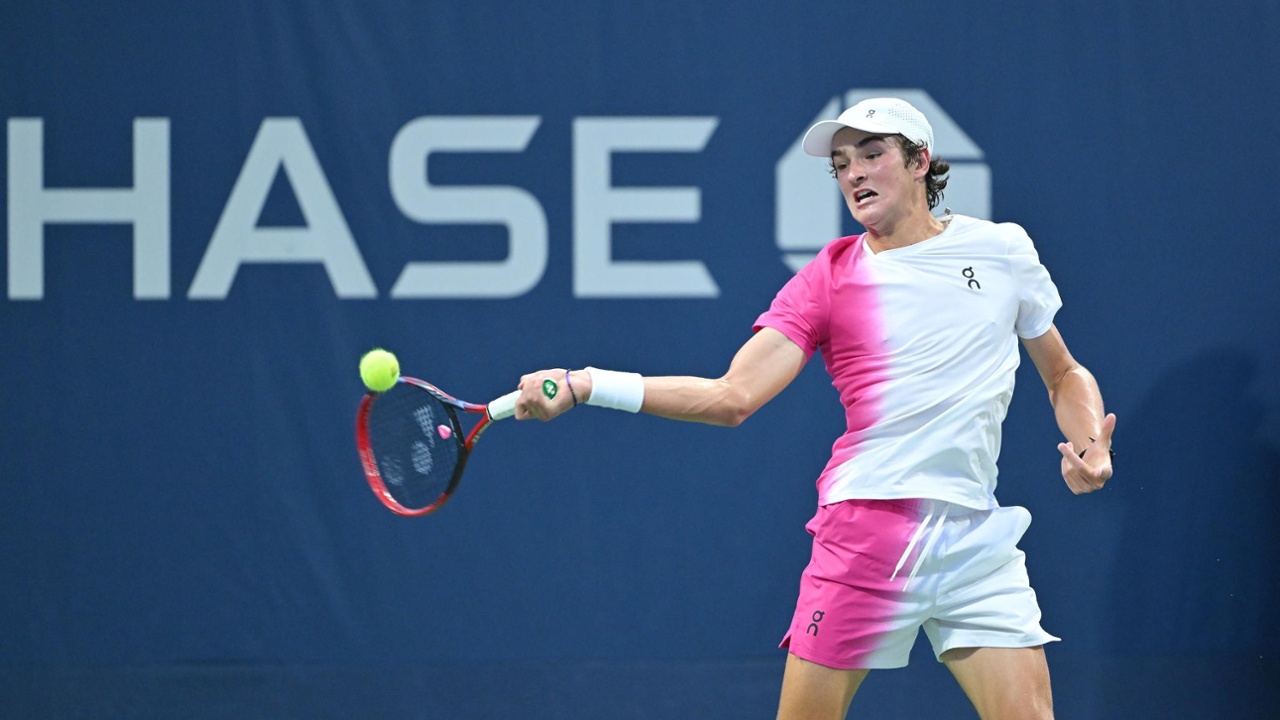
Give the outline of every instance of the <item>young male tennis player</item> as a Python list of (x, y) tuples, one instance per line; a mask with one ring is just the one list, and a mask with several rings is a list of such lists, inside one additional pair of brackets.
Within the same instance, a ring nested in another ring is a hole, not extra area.
[(994, 496), (1002, 423), (1011, 399), (1021, 340), (1045, 384), (1064, 442), (1059, 444), (1062, 477), (1074, 494), (1097, 491), (1112, 475), (1110, 446), (1116, 416), (1106, 414), (1095, 378), (1071, 356), (1052, 321), (1062, 301), (1023, 228), (950, 214), (934, 217), (949, 165), (933, 156), (933, 130), (920, 111), (900, 99), (868, 99), (809, 129), (802, 146), (808, 154), (827, 158), (852, 216), (867, 229), (864, 234), (834, 240), (782, 288), (722, 378), (652, 377), (588, 368), (580, 371), (546, 370), (523, 377), (516, 417), (548, 420), (581, 403), (692, 421), (736, 426), (785, 388), (818, 349), (845, 408), (847, 427), (817, 481), (819, 508), (806, 529), (813, 535), (812, 559), (801, 577), (798, 604), (782, 646), (789, 648), (778, 715), (781, 719), (843, 718), (869, 669), (904, 667), (920, 627), (983, 718), (1052, 718), (1050, 679), (1042, 644), (1058, 639), (1041, 629), (1039, 608), (1017, 543), (1031, 521), (1025, 508), (999, 506)]

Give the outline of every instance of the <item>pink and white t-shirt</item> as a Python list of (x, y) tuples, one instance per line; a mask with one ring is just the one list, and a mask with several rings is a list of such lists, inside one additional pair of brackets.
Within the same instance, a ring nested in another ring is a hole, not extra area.
[(861, 234), (832, 241), (779, 291), (769, 309), (755, 322), (755, 329), (773, 327), (798, 345), (808, 358), (819, 349), (846, 412), (846, 431), (834, 444), (831, 459), (817, 481), (820, 506), (851, 499), (932, 498), (982, 510), (996, 507), (995, 491), (1002, 424), (1011, 398), (1019, 361), (1018, 338), (1035, 338), (1048, 331), (1062, 302), (1028, 235), (1018, 224), (996, 223), (950, 214), (943, 233), (914, 245), (873, 253)]

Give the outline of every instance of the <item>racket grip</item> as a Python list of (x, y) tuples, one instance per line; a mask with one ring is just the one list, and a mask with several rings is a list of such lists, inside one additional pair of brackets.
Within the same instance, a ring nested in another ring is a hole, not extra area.
[(522, 391), (516, 390), (491, 401), (487, 407), (487, 411), (488, 415), (491, 420), (500, 420), (508, 418), (514, 415), (516, 402)]

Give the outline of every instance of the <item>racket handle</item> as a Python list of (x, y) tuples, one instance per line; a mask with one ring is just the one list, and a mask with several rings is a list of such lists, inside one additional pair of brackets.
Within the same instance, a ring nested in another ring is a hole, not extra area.
[(491, 420), (500, 420), (511, 417), (515, 412), (516, 401), (522, 393), (518, 389), (491, 401), (487, 407), (487, 412)]

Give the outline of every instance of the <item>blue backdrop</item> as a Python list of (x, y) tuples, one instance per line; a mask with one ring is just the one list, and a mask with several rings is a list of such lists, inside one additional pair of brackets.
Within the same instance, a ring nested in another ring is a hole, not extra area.
[[(1272, 220), (1280, 162), (1273, 138), (1280, 107), (1280, 4), (1246, 0), (1225, 11), (1191, 3), (682, 3), (164, 3), (14, 2), (0, 8), (0, 113), (6, 120), (2, 205), (6, 242), (0, 371), (3, 375), (0, 702), (13, 717), (773, 718), (784, 654), (778, 650), (807, 554), (815, 481), (844, 418), (819, 362), (742, 427), (732, 431), (583, 408), (551, 424), (502, 424), (487, 436), (456, 499), (439, 515), (410, 520), (387, 513), (364, 484), (352, 440), (360, 353), (377, 344), (397, 352), (406, 371), (475, 401), (498, 396), (536, 368), (591, 365), (654, 374), (719, 375), (793, 267), (838, 232), (851, 232), (822, 161), (797, 157), (794, 145), (811, 121), (871, 92), (908, 95), (929, 110), (956, 171), (944, 205), (1028, 228), (1066, 303), (1056, 322), (1118, 416), (1116, 477), (1102, 493), (1074, 498), (1058, 477), (1058, 433), (1035, 369), (1024, 363), (1006, 427), (998, 497), (1035, 515), (1023, 545), (1049, 630), (1065, 639), (1048, 649), (1060, 717), (1272, 717), (1277, 711), (1280, 508), (1280, 256)], [(968, 703), (921, 641), (907, 670), (874, 674), (854, 702), (860, 716), (963, 717)]]

